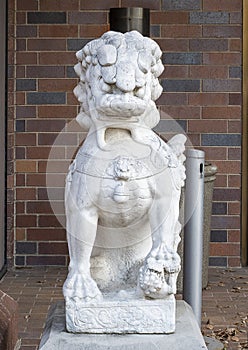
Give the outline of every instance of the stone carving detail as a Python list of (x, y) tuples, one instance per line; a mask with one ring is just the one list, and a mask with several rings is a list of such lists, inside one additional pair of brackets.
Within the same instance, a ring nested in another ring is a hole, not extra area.
[[(80, 80), (74, 91), (75, 95), (80, 103), (80, 111), (76, 119), (84, 129), (88, 130), (88, 134), (69, 169), (65, 192), (65, 202), (67, 222), (67, 235), (70, 257), (69, 272), (63, 288), (66, 305), (67, 329), (73, 332), (79, 332), (83, 321), (76, 321), (83, 307), (85, 312), (93, 305), (106, 302), (102, 294), (129, 288), (136, 290), (135, 298), (147, 303), (153, 299), (170, 300), (176, 292), (176, 281), (180, 268), (180, 260), (177, 250), (181, 225), (178, 223), (180, 192), (185, 178), (184, 165), (184, 144), (186, 140), (185, 135), (176, 135), (166, 143), (151, 130), (159, 121), (159, 113), (154, 102), (162, 92), (158, 79), (163, 70), (160, 47), (153, 41), (134, 31), (123, 34), (109, 31), (100, 38), (92, 41), (77, 53), (78, 63), (74, 68)], [(104, 326), (100, 332), (109, 332)], [(147, 333), (147, 327), (143, 326), (143, 332)], [(171, 321), (176, 318), (171, 314)], [(86, 331), (82, 325), (81, 332)]]

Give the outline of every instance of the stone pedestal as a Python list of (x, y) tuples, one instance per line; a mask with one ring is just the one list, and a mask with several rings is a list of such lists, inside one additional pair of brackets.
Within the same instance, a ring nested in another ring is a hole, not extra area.
[(114, 295), (110, 294), (100, 303), (95, 304), (85, 304), (73, 303), (72, 301), (66, 302), (66, 322), (68, 331), (74, 333), (112, 334), (169, 334), (175, 332), (175, 322), (176, 304), (174, 295), (170, 295), (165, 299), (153, 299), (147, 300), (136, 297), (131, 298), (117, 299)]
[(182, 350), (188, 349), (193, 350), (207, 350), (205, 343), (190, 306), (183, 301), (177, 301), (176, 310), (176, 331), (172, 334), (77, 334), (67, 333), (65, 329), (65, 310), (63, 302), (59, 302), (52, 307), (48, 316), (45, 330), (39, 348), (41, 350), (108, 350), (169, 350), (173, 349)]

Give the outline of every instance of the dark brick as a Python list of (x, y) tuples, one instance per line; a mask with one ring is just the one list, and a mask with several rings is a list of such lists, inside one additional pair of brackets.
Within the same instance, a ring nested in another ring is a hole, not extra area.
[(63, 66), (27, 66), (26, 71), (27, 77), (34, 78), (64, 78), (65, 74), (65, 70)]
[(27, 20), (29, 24), (39, 24), (43, 23), (50, 24), (59, 24), (66, 23), (66, 12), (28, 12), (27, 15)]
[(46, 131), (51, 132), (61, 131), (65, 125), (65, 121), (63, 120), (58, 120), (50, 119), (49, 121), (45, 120), (28, 120), (27, 123), (27, 131), (36, 132), (42, 132)]
[(203, 134), (202, 137), (202, 146), (240, 146), (241, 142), (241, 135), (237, 134)]
[(93, 39), (67, 39), (67, 47), (68, 51), (77, 51), (83, 48), (88, 42), (92, 40)]
[(191, 12), (190, 15), (190, 23), (193, 24), (222, 24), (229, 23), (229, 13), (220, 11), (218, 12)]
[(66, 264), (66, 257), (64, 256), (27, 256), (27, 265), (32, 266), (65, 266)]
[(16, 120), (16, 132), (24, 132), (25, 130), (25, 120)]
[(225, 230), (212, 230), (210, 234), (210, 241), (213, 242), (227, 242), (227, 231)]
[(25, 147), (16, 147), (15, 151), (16, 153), (16, 159), (25, 159), (26, 152), (25, 151)]
[(47, 243), (39, 243), (38, 246), (38, 253), (41, 255), (47, 255), (45, 254), (52, 255), (59, 255), (57, 254), (64, 255), (68, 255), (68, 247), (66, 242), (55, 242), (50, 243), (45, 242)]
[(203, 91), (206, 92), (212, 92), (216, 91), (223, 92), (240, 92), (241, 90), (241, 81), (239, 80), (219, 79), (205, 79), (207, 80), (203, 80)]
[(212, 214), (217, 215), (223, 215), (227, 214), (227, 203), (221, 202), (220, 203), (214, 202), (212, 205)]
[(229, 67), (229, 77), (232, 78), (241, 78), (242, 76), (242, 71), (241, 67)]
[(183, 120), (180, 120), (170, 119), (168, 120), (160, 120), (158, 124), (154, 129), (154, 131), (158, 132), (183, 133), (185, 130), (186, 132), (187, 125), (187, 121)]
[(90, 11), (85, 12), (73, 11), (74, 12), (69, 12), (68, 17), (68, 23), (71, 24), (93, 24), (97, 23), (99, 24), (103, 24), (107, 23), (107, 12), (103, 11), (99, 12), (95, 11), (90, 12)]
[(209, 260), (209, 266), (215, 266), (226, 267), (227, 265), (227, 258), (225, 257), (210, 257)]
[(191, 51), (196, 51), (200, 52), (205, 51), (227, 51), (228, 49), (228, 40), (226, 39), (191, 39), (189, 45)]
[(165, 64), (176, 65), (200, 65), (202, 62), (202, 54), (197, 52), (198, 53), (190, 53), (186, 52), (188, 53), (167, 53), (163, 54), (162, 58), (162, 62)]
[(213, 196), (213, 200), (216, 201), (239, 201), (240, 199), (240, 189), (228, 188), (215, 188), (214, 191)]
[(242, 34), (242, 30), (241, 26), (238, 25), (234, 26), (235, 25), (230, 26), (226, 25), (206, 25), (204, 26), (203, 27), (203, 36), (206, 37), (210, 37), (221, 38), (219, 37), (228, 38), (241, 38)]
[(33, 92), (35, 93), (30, 92), (32, 93), (27, 93), (27, 104), (31, 104), (33, 105), (40, 104), (38, 105), (47, 104), (65, 104), (66, 102), (66, 94), (62, 92)]
[(238, 94), (232, 93), (230, 93), (229, 96), (229, 105), (241, 105), (242, 101), (242, 95), (237, 93)]
[(66, 69), (66, 77), (69, 78), (77, 78), (77, 75), (76, 74), (73, 66), (67, 66)]
[(172, 79), (170, 80), (165, 79), (161, 81), (164, 91), (169, 92), (196, 92), (200, 91), (200, 80), (174, 80)]
[(16, 90), (19, 91), (35, 91), (36, 89), (36, 80), (34, 79), (16, 79)]
[(20, 256), (16, 255), (15, 260), (15, 265), (18, 266), (24, 266), (25, 264), (25, 256)]
[(162, 10), (200, 10), (202, 1), (200, 0), (163, 0), (162, 3)]
[(16, 106), (16, 118), (35, 118), (36, 116), (36, 107), (34, 106)]
[(16, 242), (16, 254), (35, 254), (37, 251), (37, 246), (35, 242)]
[(150, 36), (153, 37), (159, 37), (161, 36), (161, 32), (160, 27), (159, 25), (151, 25), (150, 30)]
[(33, 26), (21, 25), (17, 25), (16, 32), (16, 36), (19, 37), (25, 37), (23, 38), (32, 37), (36, 37), (37, 35), (37, 27)]

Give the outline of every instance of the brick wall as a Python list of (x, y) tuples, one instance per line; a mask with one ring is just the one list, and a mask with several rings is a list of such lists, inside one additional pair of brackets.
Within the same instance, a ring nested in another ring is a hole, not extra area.
[[(215, 184), (212, 223), (210, 254), (210, 265), (238, 266), (240, 262), (240, 185), (241, 103), (241, 72), (242, 0), (147, 0), (143, 1), (129, 0), (88, 1), (84, 0), (11, 0), (9, 14), (11, 22), (10, 44), (9, 125), (10, 168), (13, 153), (15, 169), (10, 169), (8, 186), (11, 192), (14, 188), (15, 208), (15, 240), (15, 264), (19, 266), (28, 265), (64, 265), (68, 262), (67, 249), (61, 204), (65, 167), (79, 140), (79, 136), (74, 137), (75, 127), (70, 124), (71, 129), (58, 141), (57, 136), (67, 123), (75, 119), (78, 103), (71, 92), (77, 81), (72, 67), (76, 63), (75, 52), (88, 41), (99, 36), (108, 29), (108, 8), (113, 7), (141, 6), (151, 8), (151, 37), (157, 41), (164, 52), (163, 61), (166, 69), (161, 79), (164, 91), (158, 102), (163, 120), (156, 129), (166, 136), (171, 123), (168, 119), (168, 114), (186, 132), (194, 146), (205, 151), (207, 160), (217, 165), (218, 173)], [(49, 153), (55, 141), (56, 145), (57, 174), (46, 177)], [(47, 187), (51, 187), (56, 200), (51, 207)], [(15, 117), (15, 134), (13, 134), (12, 122)], [(57, 218), (52, 212), (56, 205)]]

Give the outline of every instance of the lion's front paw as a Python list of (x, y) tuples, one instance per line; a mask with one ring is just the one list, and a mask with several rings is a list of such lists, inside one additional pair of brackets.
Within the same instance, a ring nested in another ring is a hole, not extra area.
[(83, 274), (78, 272), (74, 272), (71, 270), (64, 284), (63, 289), (63, 293), (65, 298), (69, 297), (70, 298), (78, 298), (82, 301), (87, 302), (97, 302), (102, 300), (102, 295), (96, 283), (91, 277), (90, 275)]

